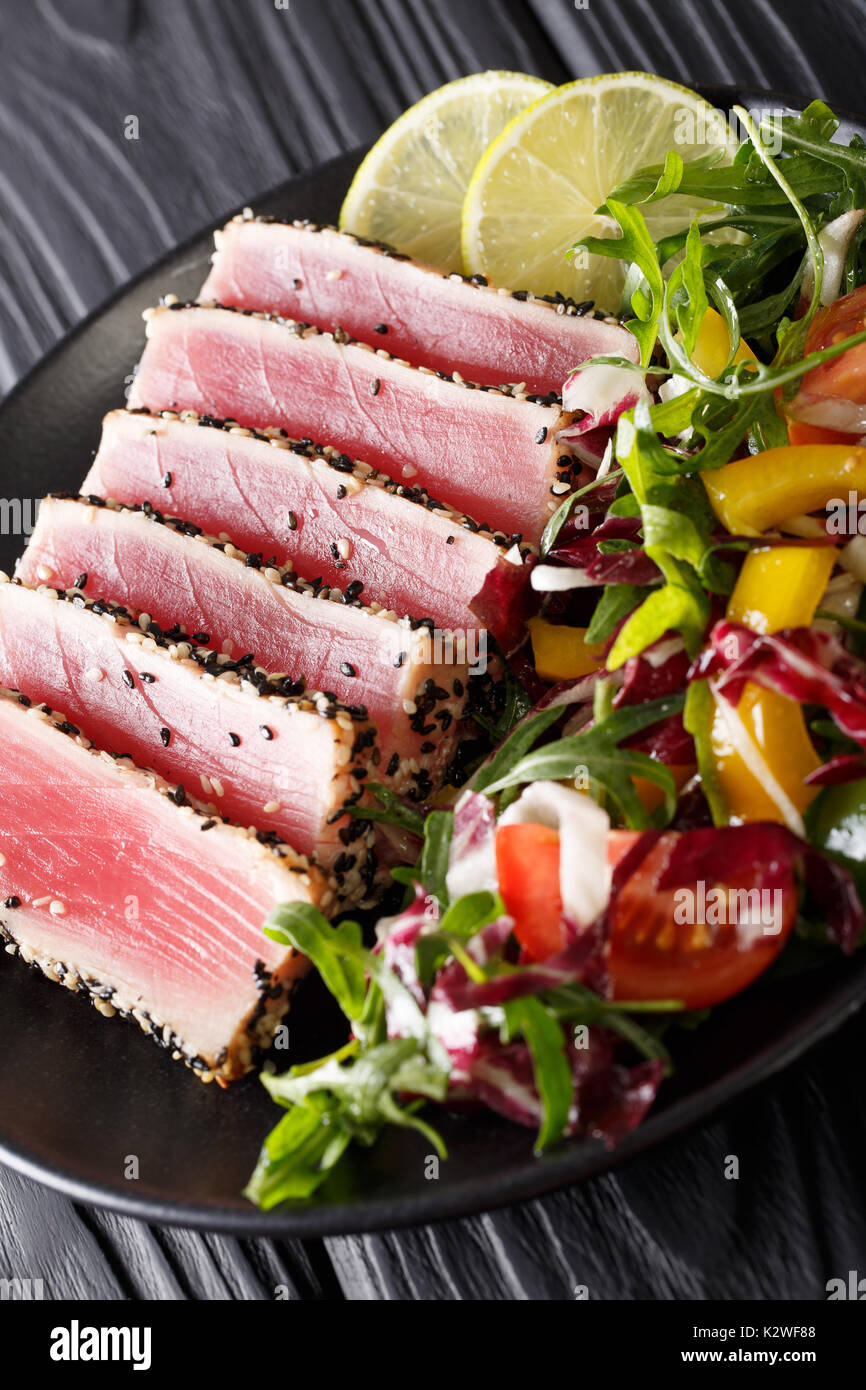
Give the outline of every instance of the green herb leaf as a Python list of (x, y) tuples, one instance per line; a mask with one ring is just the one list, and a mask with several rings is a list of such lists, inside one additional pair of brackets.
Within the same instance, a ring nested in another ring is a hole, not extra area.
[(698, 680), (691, 683), (687, 692), (683, 718), (685, 728), (694, 738), (698, 771), (701, 779), (701, 788), (709, 806), (715, 826), (724, 826), (729, 823), (729, 816), (719, 781), (712, 749), (712, 730), (715, 712), (715, 705), (707, 680)]
[(543, 1110), (543, 1118), (536, 1141), (536, 1149), (543, 1150), (560, 1139), (566, 1127), (573, 1098), (574, 1086), (572, 1072), (565, 1051), (565, 1036), (560, 1025), (538, 997), (528, 996), (508, 1003), (503, 1007), (509, 1036), (521, 1034), (526, 1042), (532, 1058), (534, 1077)]
[(419, 836), (424, 836), (424, 819), (418, 810), (408, 805), (389, 788), (377, 782), (366, 782), (365, 786), (381, 805), (377, 806), (354, 806), (349, 809), (349, 813), (353, 818), (371, 821), (382, 822), (396, 826)]
[(605, 587), (592, 615), (585, 637), (587, 644), (595, 644), (604, 642), (610, 637), (624, 617), (633, 611), (651, 591), (650, 587), (625, 584), (615, 584)]
[(486, 789), (488, 795), (525, 783), (543, 779), (564, 781), (574, 779), (580, 769), (586, 768), (590, 779), (604, 789), (616, 804), (630, 827), (641, 830), (653, 823), (632, 783), (635, 776), (652, 781), (663, 789), (664, 803), (657, 820), (666, 824), (673, 816), (676, 805), (676, 787), (669, 769), (645, 754), (618, 746), (626, 739), (681, 710), (685, 696), (676, 695), (634, 706), (625, 706), (611, 712), (602, 723), (531, 752), (514, 764)]
[(453, 811), (437, 811), (430, 812), (424, 824), (424, 842), (419, 863), (419, 877), (425, 889), (444, 909), (448, 904), (448, 895), (446, 881), (451, 840), (453, 832)]
[(327, 986), (348, 1018), (356, 1022), (362, 1015), (366, 993), (366, 954), (362, 945), (362, 929), (356, 921), (345, 920), (334, 927), (314, 905), (303, 903), (289, 903), (276, 907), (265, 922), (265, 934), (275, 941), (292, 946), (315, 965)]
[(637, 340), (641, 350), (641, 363), (645, 368), (649, 365), (657, 337), (657, 327), (664, 303), (664, 283), (654, 243), (648, 229), (643, 215), (639, 210), (609, 197), (605, 206), (606, 212), (615, 218), (621, 229), (621, 237), (617, 239), (589, 237), (581, 239), (572, 249), (585, 248), (590, 254), (629, 260), (638, 266), (644, 281), (644, 286), (636, 289), (631, 296), (631, 306), (635, 317), (627, 322), (626, 326)]

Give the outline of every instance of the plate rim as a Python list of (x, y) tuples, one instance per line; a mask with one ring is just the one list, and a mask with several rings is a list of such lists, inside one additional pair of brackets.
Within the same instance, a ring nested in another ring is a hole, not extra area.
[[(693, 1090), (657, 1114), (653, 1113), (634, 1131), (609, 1150), (597, 1141), (586, 1141), (521, 1165), (513, 1173), (502, 1176), (493, 1190), (485, 1173), (456, 1185), (432, 1184), (430, 1191), (393, 1197), (349, 1198), (347, 1202), (299, 1204), (270, 1211), (137, 1193), (75, 1172), (5, 1139), (0, 1126), (0, 1163), (70, 1199), (151, 1223), (234, 1235), (309, 1238), (359, 1234), (433, 1224), (507, 1207), (575, 1184), (616, 1167), (626, 1167), (650, 1150), (660, 1148), (756, 1091), (849, 1022), (866, 1002), (866, 976), (862, 971), (836, 985), (831, 996), (817, 1005), (806, 1020), (795, 1020), (757, 1056), (728, 1071), (707, 1087)], [(114, 289), (31, 366), (0, 400), (0, 419), (74, 341), (141, 284), (191, 250), (252, 201), (261, 203), (278, 198), (305, 179), (320, 177), (361, 157), (369, 146), (358, 146), (292, 175), (273, 188), (256, 194), (177, 243)], [(744, 96), (771, 99), (796, 110), (804, 100), (793, 93), (744, 85), (702, 82), (691, 85), (700, 94), (739, 102)], [(834, 113), (866, 128), (866, 118), (833, 103)]]

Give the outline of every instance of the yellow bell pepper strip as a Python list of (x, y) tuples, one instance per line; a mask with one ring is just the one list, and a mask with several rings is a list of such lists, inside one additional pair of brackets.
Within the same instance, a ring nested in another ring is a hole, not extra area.
[(823, 508), (835, 498), (847, 501), (849, 490), (866, 496), (866, 448), (843, 445), (816, 444), (774, 448), (730, 463), (719, 469), (701, 474), (713, 512), (731, 534), (757, 535), (791, 517)]
[(576, 679), (594, 673), (604, 666), (604, 643), (587, 644), (585, 640), (587, 629), (554, 624), (540, 617), (533, 617), (528, 622), (536, 671), (542, 679), (556, 682)]
[(809, 626), (832, 572), (836, 557), (835, 547), (828, 545), (813, 546), (777, 546), (755, 547), (747, 555), (728, 603), (726, 615), (728, 620), (740, 623), (763, 635), (789, 627)]
[[(721, 315), (714, 308), (708, 307), (702, 319), (691, 358), (695, 365), (708, 376), (717, 379), (727, 367), (730, 348), (730, 340), (727, 326)], [(746, 342), (741, 340), (733, 359), (733, 365), (746, 361), (756, 361), (755, 355)], [(678, 342), (682, 342), (682, 335), (677, 333), (676, 338)]]
[[(791, 824), (792, 814), (801, 816), (819, 790), (804, 785), (804, 778), (821, 764), (810, 739), (799, 703), (777, 693), (750, 683), (746, 687), (735, 712), (754, 744), (788, 804), (788, 815), (762, 779), (755, 775), (733, 743), (724, 710), (717, 706), (712, 724), (711, 745), (715, 773), (729, 816), (738, 821), (771, 820)], [(829, 546), (754, 548), (747, 556), (727, 608), (727, 617), (763, 634), (811, 623), (835, 563), (835, 549)]]

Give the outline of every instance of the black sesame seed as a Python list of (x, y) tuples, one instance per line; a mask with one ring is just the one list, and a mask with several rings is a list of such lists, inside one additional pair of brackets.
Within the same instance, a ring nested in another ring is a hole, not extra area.
[(347, 496), (347, 490), (345, 485), (340, 484), (337, 488), (336, 495), (337, 499), (341, 500)]
[(14, 896), (7, 897), (4, 903), (4, 907), (8, 909), (14, 909), (20, 907), (21, 901), (19, 897), (12, 895)]
[(371, 383), (370, 389), (373, 396), (377, 396), (381, 388), (381, 381), (379, 378), (375, 378)]
[(546, 441), (547, 435), (547, 428), (542, 426), (536, 434), (535, 441), (538, 444), (542, 444)]
[(446, 545), (450, 545), (454, 544), (456, 539), (454, 535), (449, 535), (446, 539)]
[(288, 516), (288, 522), (290, 531), (296, 531), (298, 523), (296, 515), (293, 511), (289, 511)]
[(167, 748), (169, 746), (171, 738), (171, 731), (166, 727), (162, 727), (160, 730), (160, 735), (163, 746)]
[(88, 576), (86, 572), (82, 572), (77, 578), (73, 587), (77, 589), (85, 589), (88, 580)]
[(402, 667), (408, 655), (406, 652), (400, 652), (394, 659), (393, 665), (398, 668)]
[(346, 661), (343, 661), (340, 666), (340, 670), (343, 675), (347, 677), (353, 677), (357, 674), (356, 669), (352, 664)]
[(167, 489), (172, 486), (172, 473), (168, 470), (164, 475), (162, 481), (162, 486)]
[(392, 778), (398, 771), (400, 762), (399, 755), (395, 752), (391, 757), (387, 766), (386, 775)]
[(273, 732), (267, 725), (263, 725), (259, 727), (259, 731), (263, 738), (267, 740), (273, 740)]
[(374, 332), (381, 334), (388, 334), (388, 325), (381, 323), (374, 326)]
[(207, 645), (210, 640), (209, 634), (205, 632), (199, 632), (192, 634), (192, 640), (200, 645)]
[(209, 830), (214, 827), (218, 823), (213, 819), (209, 819), (201, 824), (200, 828), (203, 832)]
[(229, 739), (233, 747), (239, 746), (241, 741), (239, 736), (233, 732), (229, 732)]
[(142, 681), (149, 684), (154, 683), (156, 679), (154, 675), (148, 672), (140, 672), (140, 677)]
[(124, 670), (122, 677), (125, 684), (131, 689), (133, 689), (135, 684), (133, 674), (128, 670)]

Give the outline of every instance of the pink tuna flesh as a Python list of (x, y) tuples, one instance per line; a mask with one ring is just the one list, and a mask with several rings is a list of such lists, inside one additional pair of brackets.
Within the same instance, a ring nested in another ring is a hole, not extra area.
[(395, 356), (451, 373), (456, 369), (469, 380), (491, 385), (523, 382), (532, 393), (560, 392), (567, 374), (594, 355), (614, 354), (638, 361), (636, 339), (617, 323), (576, 309), (586, 307), (563, 301), (560, 306), (521, 292), (514, 294), (487, 286), (479, 276), (474, 281), (443, 273), (331, 228), (308, 223), (285, 223), (236, 218), (218, 233), (212, 268), (199, 299), (251, 310), (267, 311), (332, 331), (339, 327), (354, 337), (384, 347)]
[(401, 482), (420, 487), (490, 527), (537, 544), (545, 524), (572, 484), (575, 461), (569, 448), (556, 440), (573, 418), (556, 405), (490, 388), (473, 389), (404, 363), (370, 347), (280, 320), (223, 308), (186, 306), (153, 310), (148, 323), (148, 341), (129, 395), (131, 408), (186, 409), (239, 421), (241, 425), (282, 427), (292, 436), (325, 440)]
[[(186, 791), (241, 825), (271, 831), (303, 853), (314, 855), (330, 874), (338, 860), (339, 877), (331, 885), (341, 901), (359, 901), (368, 890), (376, 858), (367, 859), (369, 831), (341, 811), (356, 800), (361, 786), (353, 774), (374, 775), (370, 759), (378, 747), (374, 727), (323, 697), (286, 698), (254, 679), (254, 668), (238, 672), (217, 665), (212, 651), (148, 637), (125, 611), (88, 599), (73, 590), (68, 597), (48, 588), (32, 589), (15, 582), (0, 585), (0, 682), (60, 710), (91, 740), (109, 751), (127, 753), (138, 763), (183, 784)], [(273, 737), (263, 739), (261, 726), (268, 726)]]
[(246, 831), (207, 819), (193, 807), (173, 804), (164, 782), (95, 750), (67, 725), (64, 732), (37, 706), (25, 710), (14, 695), (3, 691), (0, 695), (0, 803), (0, 932), (9, 946), (67, 987), (89, 992), (102, 1010), (133, 1014), (145, 1030), (158, 1034), (206, 1079), (232, 1080), (251, 1067), (253, 1043), (265, 1040), (285, 1006), (284, 987), (304, 969), (304, 960), (264, 936), (261, 924), (275, 905), (286, 901), (318, 902), (324, 889), (320, 875), (286, 847), (265, 847)]
[(520, 639), (529, 567), (526, 550), (506, 547), (504, 535), (495, 539), (420, 490), (397, 484), (362, 463), (349, 464), (338, 452), (286, 439), (282, 433), (254, 434), (191, 415), (184, 420), (116, 410), (104, 418), (101, 444), (81, 491), (131, 505), (148, 501), (155, 507), (197, 523), (214, 534), (226, 530), (238, 545), (282, 565), (289, 561), (306, 578), (320, 576), (327, 584), (363, 594), (363, 601), (416, 617), (432, 617), (439, 628), (467, 631), (487, 626), (507, 650)]
[(314, 596), (312, 587), (281, 583), (281, 572), (247, 565), (242, 552), (202, 536), (187, 535), (184, 525), (131, 509), (91, 505), (82, 500), (49, 498), (42, 503), (33, 533), (18, 568), (19, 577), (31, 585), (46, 583), (61, 589), (72, 587), (83, 572), (87, 574), (87, 592), (147, 613), (164, 629), (178, 623), (190, 634), (206, 633), (210, 646), (225, 650), (236, 659), (249, 652), (265, 670), (303, 677), (310, 688), (329, 692), (348, 705), (364, 707), (379, 729), (383, 769), (397, 790), (422, 800), (440, 780), (455, 751), (458, 721), (463, 711), (468, 671), (466, 660), (452, 661), (445, 640), (435, 641), (359, 606)]

